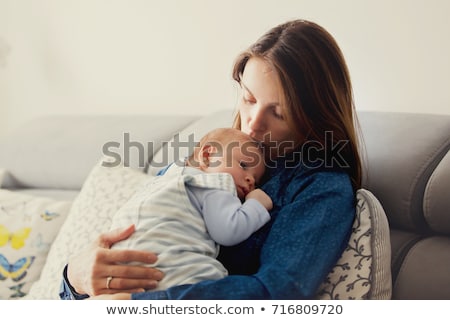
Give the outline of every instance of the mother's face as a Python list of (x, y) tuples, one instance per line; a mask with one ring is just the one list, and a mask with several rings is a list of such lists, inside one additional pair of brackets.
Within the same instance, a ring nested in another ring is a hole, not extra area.
[(241, 80), (241, 95), (238, 106), (241, 122), (241, 130), (249, 135), (253, 138), (264, 143), (270, 150), (270, 155), (273, 157), (280, 156), (292, 150), (295, 146), (293, 133), (286, 122), (284, 108), (281, 104), (281, 95), (277, 75), (263, 59), (253, 57), (249, 59), (245, 67)]

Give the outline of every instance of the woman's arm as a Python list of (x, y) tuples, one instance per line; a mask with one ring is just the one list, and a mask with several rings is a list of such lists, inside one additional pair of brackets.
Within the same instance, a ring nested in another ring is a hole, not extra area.
[[(345, 248), (349, 237), (355, 212), (354, 194), (348, 176), (344, 174), (329, 172), (321, 172), (305, 179), (299, 177), (300, 181), (293, 181), (282, 190), (289, 196), (279, 197), (280, 191), (279, 187), (269, 185), (266, 190), (272, 199), (282, 199), (274, 202), (271, 228), (262, 228), (270, 231), (261, 249), (259, 270), (251, 275), (231, 275), (219, 280), (202, 282), (191, 285), (177, 286), (164, 291), (137, 293), (132, 293), (132, 299), (311, 299), (315, 297), (316, 291)], [(256, 239), (261, 235), (257, 233), (245, 241), (248, 250), (257, 245)], [(235, 259), (246, 258), (241, 255)]]

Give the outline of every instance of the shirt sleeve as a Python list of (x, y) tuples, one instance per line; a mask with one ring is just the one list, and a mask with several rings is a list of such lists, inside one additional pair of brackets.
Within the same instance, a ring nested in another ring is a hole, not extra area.
[(85, 299), (89, 297), (89, 295), (85, 294), (78, 294), (75, 290), (70, 284), (67, 277), (67, 265), (66, 265), (63, 270), (63, 277), (60, 288), (60, 292), (59, 295), (62, 300), (80, 300)]
[(203, 194), (202, 202), (202, 212), (206, 227), (213, 240), (221, 245), (227, 246), (231, 246), (241, 242), (248, 238), (254, 232), (260, 228), (270, 220), (270, 215), (263, 205), (255, 199), (250, 199), (242, 203), (238, 198), (228, 191), (216, 190), (210, 190)]
[(132, 299), (313, 299), (319, 286), (334, 265), (344, 249), (348, 241), (355, 212), (354, 194), (347, 174), (326, 174), (302, 185), (296, 185), (296, 191), (288, 203), (277, 209), (276, 219), (272, 219), (272, 223), (269, 233), (262, 246), (259, 258), (260, 262), (258, 270), (252, 275), (230, 275), (220, 280), (204, 281), (190, 285), (176, 286), (163, 291), (138, 293), (132, 294)]

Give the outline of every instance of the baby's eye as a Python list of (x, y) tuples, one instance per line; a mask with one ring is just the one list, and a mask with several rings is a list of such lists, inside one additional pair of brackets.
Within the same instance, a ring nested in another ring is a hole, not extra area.
[(246, 162), (242, 161), (240, 161), (239, 164), (241, 168), (245, 169), (249, 166), (248, 165)]

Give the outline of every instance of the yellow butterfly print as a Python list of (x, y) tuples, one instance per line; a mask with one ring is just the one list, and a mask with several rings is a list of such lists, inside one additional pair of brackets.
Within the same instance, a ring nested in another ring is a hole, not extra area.
[(10, 278), (16, 282), (22, 280), (26, 275), (28, 269), (34, 261), (35, 257), (34, 256), (26, 257), (21, 258), (12, 264), (0, 253), (0, 280), (5, 280), (6, 278)]
[(11, 247), (15, 249), (19, 249), (23, 247), (25, 245), (25, 241), (28, 237), (32, 229), (28, 227), (19, 229), (18, 231), (11, 233), (4, 225), (0, 225), (0, 246), (3, 246), (10, 242)]

